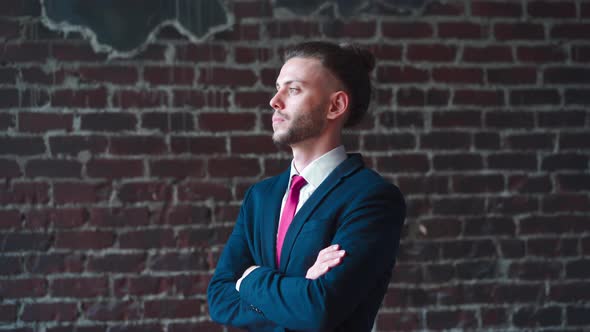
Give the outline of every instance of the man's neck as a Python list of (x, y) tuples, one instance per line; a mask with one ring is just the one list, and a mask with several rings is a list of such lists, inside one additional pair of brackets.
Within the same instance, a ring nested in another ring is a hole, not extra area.
[(302, 172), (311, 162), (320, 157), (326, 153), (332, 150), (341, 145), (341, 141), (340, 137), (336, 137), (330, 140), (323, 139), (307, 140), (291, 146), (293, 154), (293, 159), (295, 167), (298, 172)]

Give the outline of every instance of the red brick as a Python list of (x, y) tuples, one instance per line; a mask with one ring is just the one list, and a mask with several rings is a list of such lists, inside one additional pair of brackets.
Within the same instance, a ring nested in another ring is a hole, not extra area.
[(21, 89), (20, 96), (20, 106), (23, 107), (32, 107), (30, 108), (44, 107), (49, 104), (50, 98), (49, 92), (44, 88), (30, 87), (24, 88), (26, 89)]
[(550, 171), (567, 170), (565, 169), (574, 170), (587, 170), (588, 166), (589, 156), (582, 153), (553, 153), (542, 158), (541, 168), (544, 170)]
[(488, 210), (494, 213), (507, 214), (511, 215), (535, 212), (539, 211), (539, 202), (537, 198), (525, 195), (521, 196), (515, 195), (504, 197), (492, 197), (488, 199)]
[(178, 246), (182, 248), (209, 248), (213, 246), (222, 245), (226, 243), (234, 227), (214, 227), (216, 228), (196, 229), (184, 230), (179, 232), (178, 237)]
[(51, 105), (55, 107), (67, 107), (90, 108), (97, 108), (102, 109), (106, 107), (107, 101), (107, 93), (105, 88), (97, 88), (93, 89), (79, 89), (75, 90), (63, 89), (55, 90), (51, 96)]
[(504, 46), (497, 46), (486, 46), (482, 47), (466, 46), (463, 51), (463, 61), (468, 62), (512, 62), (513, 60), (512, 51), (510, 47)]
[[(404, 175), (397, 178), (395, 182), (404, 193), (405, 194), (416, 194), (425, 192), (438, 193), (444, 194), (449, 192), (449, 177), (445, 176), (434, 176), (430, 175), (418, 176), (408, 176)], [(431, 231), (429, 228), (428, 232), (430, 235)], [(450, 224), (450, 221), (444, 225)]]
[(471, 5), (471, 10), (472, 14), (476, 16), (493, 17), (520, 17), (522, 14), (522, 7), (520, 3), (513, 3), (509, 1), (502, 2), (482, 1), (474, 1)]
[(179, 205), (174, 208), (169, 209), (164, 217), (165, 218), (161, 218), (160, 223), (173, 225), (194, 224), (203, 224), (203, 225), (211, 223), (211, 219), (212, 215), (211, 211), (208, 207), (202, 206)]
[[(534, 214), (532, 216), (523, 218), (519, 222), (520, 225), (519, 230), (519, 235), (535, 235), (544, 234), (554, 237), (559, 234), (578, 234), (584, 232), (588, 229), (587, 218), (583, 216), (566, 215), (552, 216), (545, 216)], [(573, 199), (577, 200), (577, 202), (583, 202), (584, 200), (583, 196), (568, 194), (567, 195), (555, 196), (551, 197), (546, 203), (554, 204), (565, 203), (565, 210), (569, 205), (566, 201), (571, 198), (573, 203)]]
[(376, 21), (369, 21), (349, 20), (345, 21), (337, 20), (333, 20), (326, 22), (322, 25), (322, 29), (325, 35), (329, 37), (336, 38), (343, 36), (347, 36), (348, 39), (364, 39), (373, 37), (375, 35), (377, 28)]
[(223, 113), (199, 113), (199, 127), (204, 130), (217, 132), (220, 131), (237, 131), (241, 130), (246, 131), (251, 130), (254, 128), (256, 121), (255, 113), (229, 113), (225, 112)]
[(30, 278), (28, 279), (4, 279), (0, 280), (0, 292), (2, 293), (3, 299), (24, 298), (38, 298), (46, 296), (47, 292), (47, 283), (44, 279), (36, 278)]
[(560, 138), (559, 145), (560, 149), (586, 149), (590, 148), (590, 133), (561, 133)]
[[(483, 198), (475, 197), (469, 198), (447, 198), (437, 199), (433, 201), (433, 213), (439, 215), (471, 215), (475, 216), (480, 214), (484, 210), (485, 202)], [(462, 244), (468, 244), (470, 251), (472, 248), (470, 247), (479, 248), (479, 244), (473, 244), (470, 242), (460, 243), (462, 242), (453, 242), (453, 244), (447, 243), (448, 250), (443, 249), (444, 258), (460, 258), (461, 255), (460, 250), (463, 258), (471, 255)], [(488, 255), (495, 255), (495, 249), (493, 253), (488, 248)], [(461, 248), (451, 248), (450, 245), (457, 246), (461, 245)], [(474, 257), (480, 257), (487, 256), (478, 254)]]
[(390, 83), (418, 83), (427, 82), (429, 79), (429, 74), (428, 70), (415, 67), (407, 66), (380, 66), (377, 71), (377, 77), (378, 81), (385, 84)]
[(495, 175), (474, 175), (454, 176), (452, 179), (451, 185), (453, 192), (462, 193), (498, 193), (504, 190), (504, 181), (503, 176), (499, 175)]
[(89, 224), (98, 227), (107, 227), (136, 226), (147, 225), (149, 222), (149, 212), (147, 207), (128, 207), (124, 208), (94, 208), (90, 210), (90, 217)]
[(79, 136), (69, 135), (67, 136), (53, 136), (49, 137), (49, 143), (50, 149), (53, 154), (64, 154), (77, 156), (78, 153), (82, 151), (88, 151), (95, 154), (105, 152), (108, 144), (107, 138), (102, 136)]
[(35, 303), (25, 304), (20, 318), (24, 321), (36, 322), (51, 321), (74, 321), (77, 317), (77, 307), (76, 303), (58, 303), (53, 302), (49, 303)]
[(397, 134), (370, 134), (364, 135), (364, 149), (368, 151), (383, 151), (387, 152), (392, 151), (397, 151), (403, 149), (414, 149), (416, 146), (416, 139), (415, 135), (411, 134), (403, 133)]
[(236, 158), (218, 158), (209, 160), (208, 167), (208, 172), (210, 176), (215, 177), (250, 177), (259, 175), (261, 170), (258, 159), (252, 158)]
[(447, 62), (455, 60), (457, 48), (454, 46), (439, 44), (424, 45), (418, 44), (409, 44), (406, 55), (409, 61), (418, 61), (441, 62)]
[(484, 71), (480, 68), (469, 68), (447, 67), (439, 67), (432, 70), (432, 77), (435, 82), (456, 83), (464, 83), (483, 84)]
[(173, 286), (175, 286), (172, 282), (171, 278), (164, 277), (142, 276), (137, 277), (133, 276), (131, 277), (118, 278), (114, 280), (114, 291), (117, 296), (122, 297), (128, 295), (164, 294), (172, 291)]
[(553, 40), (558, 39), (569, 39), (582, 40), (587, 41), (590, 37), (590, 24), (578, 23), (564, 23), (562, 24), (557, 24), (553, 25), (550, 32), (550, 36)]
[(82, 165), (80, 162), (72, 160), (46, 159), (32, 159), (27, 162), (25, 166), (25, 173), (27, 177), (40, 177), (63, 178), (81, 178), (81, 173)]
[[(223, 327), (218, 324), (214, 322), (204, 321), (194, 323), (173, 323), (168, 325), (168, 330), (166, 331), (173, 332), (199, 332), (203, 331), (216, 332), (222, 332)], [(228, 331), (232, 331), (232, 328), (229, 328)]]
[(199, 255), (193, 252), (189, 253), (170, 252), (168, 253), (153, 255), (150, 261), (150, 269), (153, 271), (184, 271), (206, 270), (210, 268), (204, 255)]
[(584, 281), (577, 281), (565, 283), (551, 283), (548, 298), (552, 300), (552, 301), (570, 304), (581, 301), (587, 301), (590, 290), (590, 283), (586, 280)]
[(21, 70), (22, 80), (27, 83), (49, 85), (62, 84), (65, 78), (64, 70), (54, 71), (49, 71), (40, 67), (29, 67), (27, 68), (22, 68)]
[[(470, 218), (465, 221), (464, 234), (468, 236), (489, 236), (490, 234), (497, 235), (503, 235), (514, 236), (516, 233), (516, 226), (514, 221), (510, 218), (500, 217), (485, 216), (481, 217)], [(462, 177), (461, 180), (467, 180), (471, 177)], [(499, 185), (502, 185), (501, 180)]]
[(440, 311), (431, 310), (427, 312), (426, 317), (426, 326), (431, 329), (449, 329), (447, 328), (471, 329), (477, 327), (477, 322), (476, 313), (471, 310), (464, 310), (447, 311), (439, 310)]
[(182, 61), (187, 61), (192, 63), (199, 62), (220, 62), (225, 61), (228, 53), (228, 51), (224, 45), (222, 45), (203, 43), (205, 44), (185, 44), (177, 45), (175, 54), (177, 60)]
[(88, 43), (78, 44), (70, 42), (54, 42), (52, 45), (52, 55), (59, 61), (72, 61), (95, 62), (100, 62), (105, 61), (107, 57), (106, 53), (96, 53)]
[[(378, 61), (397, 61), (401, 60), (402, 56), (403, 48), (399, 45), (389, 45), (382, 43), (378, 43), (374, 44), (366, 45), (367, 49), (373, 54)], [(273, 72), (272, 79), (273, 84), (276, 77), (276, 73)], [(274, 84), (270, 85), (274, 87)]]
[(590, 323), (590, 319), (587, 317), (590, 317), (590, 309), (587, 307), (581, 305), (579, 306), (571, 306), (573, 307), (568, 306), (566, 314), (568, 325), (573, 326), (588, 326)]
[(573, 45), (571, 48), (571, 56), (573, 61), (580, 62), (590, 62), (590, 46), (578, 45)]
[(210, 68), (204, 68), (200, 70), (198, 82), (205, 85), (222, 86), (253, 86), (258, 80), (258, 79), (254, 71), (247, 69), (233, 69), (221, 67), (212, 67)]
[(473, 170), (477, 170), (483, 168), (483, 162), (481, 154), (458, 153), (453, 154), (435, 155), (432, 160), (433, 168), (436, 170), (448, 170), (452, 171)]
[(87, 266), (86, 270), (89, 272), (105, 273), (109, 272), (116, 273), (139, 273), (144, 270), (146, 261), (146, 255), (142, 253), (133, 254), (129, 253), (125, 253), (123, 254), (108, 254), (99, 256), (95, 255), (89, 255), (87, 258)]
[(452, 131), (445, 132), (432, 132), (420, 135), (420, 144), (419, 148), (422, 150), (430, 150), (428, 149), (437, 150), (467, 150), (471, 145), (471, 136), (469, 133)]
[(494, 26), (494, 33), (497, 40), (533, 40), (544, 39), (545, 35), (544, 26), (540, 24), (524, 23), (519, 23), (507, 24), (499, 23)]
[(447, 128), (470, 127), (478, 128), (482, 126), (482, 116), (481, 112), (474, 110), (468, 110), (464, 111), (438, 111), (432, 113), (432, 124), (433, 128)]
[[(5, 277), (3, 276), (18, 275), (23, 273), (21, 260), (19, 257), (11, 256), (0, 256), (0, 276)], [(0, 321), (2, 321), (2, 307), (0, 304)]]
[(590, 191), (590, 175), (578, 174), (561, 174), (557, 176), (557, 181), (559, 188), (563, 191), (579, 191), (581, 192), (586, 191)]
[(18, 182), (16, 183), (0, 185), (0, 203), (7, 204), (43, 204), (49, 202), (49, 187), (47, 183), (27, 182)]
[(167, 300), (160, 299), (156, 300), (144, 301), (144, 313), (145, 317), (150, 318), (188, 318), (200, 314), (200, 309), (203, 300), (191, 299), (169, 299)]
[(6, 19), (0, 19), (0, 38), (1, 38), (5, 41), (6, 41), (19, 38), (21, 34), (21, 26), (18, 21), (14, 20), (15, 21), (4, 20)]
[(270, 48), (256, 47), (236, 47), (234, 51), (235, 59), (236, 63), (242, 64), (261, 63), (267, 62), (272, 59), (273, 55), (273, 50)]
[(49, 253), (51, 254), (42, 253), (41, 254), (31, 255), (26, 258), (25, 264), (27, 272), (37, 274), (68, 273), (81, 273), (84, 268), (84, 255), (71, 253), (63, 254)]
[(196, 108), (201, 108), (205, 106), (227, 108), (229, 105), (229, 93), (222, 91), (207, 91), (185, 90), (173, 90), (173, 107), (183, 107), (190, 106)]
[(502, 91), (498, 90), (456, 90), (454, 98), (452, 103), (456, 105), (467, 105), (490, 106), (498, 106), (504, 104), (504, 96)]
[(151, 89), (149, 90), (118, 90), (114, 91), (113, 99), (113, 106), (120, 107), (125, 109), (130, 108), (156, 108), (169, 105), (168, 93), (165, 91)]
[(537, 72), (536, 68), (528, 67), (509, 67), (505, 68), (491, 68), (487, 69), (487, 81), (492, 84), (535, 84), (537, 80)]
[(532, 307), (520, 307), (512, 316), (512, 320), (514, 325), (520, 328), (528, 327), (551, 326), (558, 326), (562, 324), (562, 308), (557, 306), (549, 306), (539, 307), (536, 306)]
[(92, 321), (128, 321), (139, 320), (141, 317), (141, 302), (129, 300), (125, 301), (111, 300), (109, 301), (84, 303), (83, 308), (82, 308), (84, 317)]
[(80, 208), (63, 208), (61, 209), (36, 209), (30, 210), (26, 213), (25, 226), (31, 229), (37, 229), (42, 230), (50, 227), (55, 229), (64, 228), (74, 228), (80, 226), (85, 222), (87, 215), (85, 210)]
[(189, 182), (178, 185), (178, 197), (179, 201), (186, 201), (191, 202), (200, 201), (204, 201), (211, 198), (217, 201), (228, 201), (232, 198), (231, 189), (227, 184), (211, 182)]
[(142, 50), (137, 54), (133, 56), (133, 59), (143, 60), (160, 61), (165, 61), (166, 56), (166, 52), (168, 48), (168, 45), (161, 44), (149, 43), (146, 48)]
[(559, 105), (561, 101), (560, 91), (556, 89), (527, 89), (525, 90), (512, 90), (510, 93), (510, 104), (517, 106), (542, 105)]
[(111, 112), (109, 113), (86, 113), (81, 115), (81, 129), (87, 130), (112, 132), (130, 130), (134, 130), (136, 127), (137, 120), (134, 114), (126, 113), (117, 113)]
[(508, 149), (519, 150), (553, 150), (556, 144), (557, 140), (554, 134), (547, 133), (533, 133), (529, 134), (510, 134), (505, 137)]
[(178, 177), (182, 178), (187, 177), (195, 177), (199, 178), (205, 176), (205, 164), (203, 160), (195, 159), (184, 159), (180, 160), (176, 159), (163, 159), (150, 162), (149, 166), (150, 170), (150, 175), (158, 178), (167, 177)]
[(157, 201), (155, 202), (169, 201), (171, 197), (171, 187), (167, 183), (151, 182), (136, 182), (134, 183), (126, 183), (121, 186), (119, 192), (119, 198), (121, 201), (130, 203), (134, 202)]
[(388, 22), (383, 22), (381, 26), (381, 30), (384, 37), (393, 39), (397, 40), (403, 38), (409, 38), (413, 39), (422, 38), (429, 38), (433, 36), (433, 28), (431, 24), (427, 23), (410, 23)]
[(129, 66), (113, 66), (103, 65), (99, 67), (89, 67), (85, 66), (77, 68), (75, 71), (70, 73), (70, 75), (75, 75), (79, 79), (81, 83), (108, 83), (124, 85), (128, 85), (135, 84), (138, 80), (138, 74), (137, 69)]
[(488, 156), (488, 169), (507, 170), (512, 170), (533, 171), (538, 169), (537, 163), (537, 158), (535, 154), (523, 153), (500, 153)]
[(438, 24), (438, 36), (442, 38), (472, 39), (483, 39), (488, 37), (487, 31), (482, 25), (474, 23), (468, 22), (442, 22)]
[(244, 108), (251, 108), (270, 109), (269, 102), (272, 97), (272, 93), (255, 91), (252, 92), (248, 91), (243, 92), (235, 92), (234, 97), (234, 101), (235, 105)]
[(0, 322), (13, 322), (17, 320), (17, 313), (19, 306), (19, 304), (4, 304), (0, 305)]
[(0, 159), (0, 178), (9, 178), (18, 177), (22, 175), (22, 172), (19, 165), (15, 160), (7, 159)]
[(77, 277), (73, 278), (57, 278), (52, 281), (50, 288), (52, 297), (66, 297), (85, 298), (89, 298), (108, 295), (109, 289), (108, 280), (103, 277)]
[(264, 1), (258, 2), (235, 2), (233, 5), (233, 11), (237, 19), (250, 18), (264, 18), (272, 16), (272, 7), (270, 2)]
[(19, 115), (19, 130), (25, 132), (44, 132), (54, 130), (62, 130), (71, 131), (73, 123), (73, 114), (68, 114), (29, 112), (21, 112)]
[(150, 154), (161, 154), (166, 151), (167, 147), (163, 137), (138, 135), (139, 136), (117, 136), (111, 138), (109, 152), (115, 155), (127, 155)]
[(204, 136), (193, 137), (191, 136), (172, 136), (170, 144), (172, 153), (182, 154), (186, 153), (199, 155), (208, 154), (215, 154), (219, 153), (223, 154), (227, 153), (226, 142), (226, 138), (222, 137)]
[(528, 3), (527, 4), (527, 9), (528, 15), (532, 17), (551, 18), (571, 18), (576, 17), (576, 5), (572, 2), (562, 1), (558, 2), (540, 1), (533, 1)]
[(485, 114), (484, 122), (486, 127), (499, 128), (533, 128), (535, 121), (534, 112), (514, 111), (493, 111)]
[(184, 66), (173, 66), (162, 67), (148, 66), (144, 68), (143, 75), (143, 80), (152, 85), (172, 85), (179, 86), (186, 85), (190, 86), (193, 85), (195, 77), (195, 71), (194, 67)]
[(20, 91), (15, 88), (0, 88), (0, 109), (11, 108), (19, 106), (20, 101), (19, 100), (19, 92)]
[(19, 211), (17, 210), (0, 210), (0, 229), (6, 229), (20, 227), (21, 225), (21, 215)]
[(500, 135), (495, 132), (479, 132), (474, 135), (474, 146), (478, 149), (486, 150), (493, 149), (500, 149)]
[(31, 42), (23, 41), (25, 42), (14, 43), (4, 43), (2, 48), (0, 50), (0, 60), (13, 63), (45, 63), (49, 56), (49, 44), (41, 42)]
[(112, 232), (102, 231), (61, 231), (56, 234), (55, 248), (64, 249), (102, 249), (110, 247), (114, 244), (115, 236)]
[(316, 22), (310, 21), (292, 20), (288, 21), (282, 20), (281, 21), (275, 20), (265, 25), (264, 28), (271, 38), (287, 38), (291, 39), (297, 37), (316, 38), (321, 36), (319, 24)]
[(172, 248), (176, 247), (176, 238), (174, 232), (170, 229), (149, 229), (151, 230), (130, 231), (119, 234), (119, 247), (125, 249), (143, 249), (147, 250), (157, 248)]
[(144, 175), (144, 168), (142, 160), (107, 159), (101, 159), (97, 158), (89, 161), (86, 166), (88, 176), (94, 178), (119, 178), (140, 177)]
[(590, 3), (582, 3), (581, 6), (580, 16), (583, 18), (590, 17)]
[(426, 154), (410, 153), (402, 153), (387, 157), (381, 157), (377, 158), (377, 169), (382, 172), (389, 173), (398, 173), (403, 170), (403, 171), (408, 173), (417, 172), (427, 172), (430, 168), (428, 157)]
[(548, 193), (552, 191), (553, 187), (551, 179), (547, 176), (521, 175), (516, 175), (508, 177), (508, 188), (510, 192), (531, 193)]
[(271, 137), (267, 135), (252, 135), (248, 136), (234, 136), (230, 138), (230, 148), (232, 154), (238, 153), (239, 154), (263, 154), (276, 153), (278, 152), (278, 148), (273, 142)]
[(577, 84), (590, 84), (590, 69), (583, 67), (552, 67), (544, 69), (543, 78), (545, 83)]
[(17, 79), (18, 73), (17, 69), (13, 68), (0, 68), (0, 84), (6, 84), (15, 85)]
[(0, 129), (5, 130), (10, 128), (14, 128), (16, 124), (16, 118), (14, 114), (2, 113), (0, 113)]

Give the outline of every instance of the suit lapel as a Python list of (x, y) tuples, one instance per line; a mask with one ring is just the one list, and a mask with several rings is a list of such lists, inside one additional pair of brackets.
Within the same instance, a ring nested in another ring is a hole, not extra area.
[(279, 216), (281, 207), (282, 199), (287, 189), (290, 171), (290, 168), (286, 171), (279, 175), (275, 183), (269, 186), (269, 192), (264, 196), (266, 201), (262, 203), (262, 208), (269, 212), (262, 214), (262, 218), (264, 218), (260, 224), (262, 237), (262, 252), (264, 256), (263, 261), (265, 266), (270, 266), (277, 269), (275, 256), (276, 254), (276, 236), (278, 230)]
[[(333, 171), (320, 185), (303, 205), (296, 214), (290, 225), (285, 237), (281, 254), (280, 265), (280, 271), (284, 271), (288, 263), (294, 243), (302, 227), (323, 200), (325, 196), (329, 194), (334, 188), (338, 186), (343, 179), (360, 168), (364, 166), (362, 158), (359, 154), (352, 154)], [(274, 229), (276, 235), (277, 226), (275, 225)], [(277, 243), (276, 240), (272, 243)], [(286, 189), (286, 183), (284, 188)]]

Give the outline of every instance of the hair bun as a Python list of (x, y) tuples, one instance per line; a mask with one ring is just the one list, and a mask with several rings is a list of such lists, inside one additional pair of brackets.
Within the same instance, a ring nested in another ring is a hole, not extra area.
[(367, 72), (371, 72), (374, 68), (376, 63), (374, 55), (368, 50), (364, 48), (361, 48), (353, 44), (343, 43), (339, 46), (344, 49), (349, 50), (355, 54), (360, 60)]

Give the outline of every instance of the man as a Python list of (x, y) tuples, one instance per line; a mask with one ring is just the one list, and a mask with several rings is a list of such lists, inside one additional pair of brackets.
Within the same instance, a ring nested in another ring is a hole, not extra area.
[(276, 143), (291, 146), (293, 157), (291, 168), (281, 174), (253, 185), (246, 194), (234, 229), (223, 251), (208, 289), (209, 308), (212, 319), (220, 323), (256, 331), (370, 331), (390, 279), (405, 214), (404, 200), (398, 189), (364, 166), (360, 155), (347, 155), (341, 144), (341, 128), (358, 123), (367, 110), (371, 92), (369, 73), (375, 65), (371, 53), (349, 45), (339, 45), (323, 42), (308, 42), (294, 46), (285, 53), (286, 60), (276, 81), (277, 92), (269, 102), (273, 110), (273, 139)]

